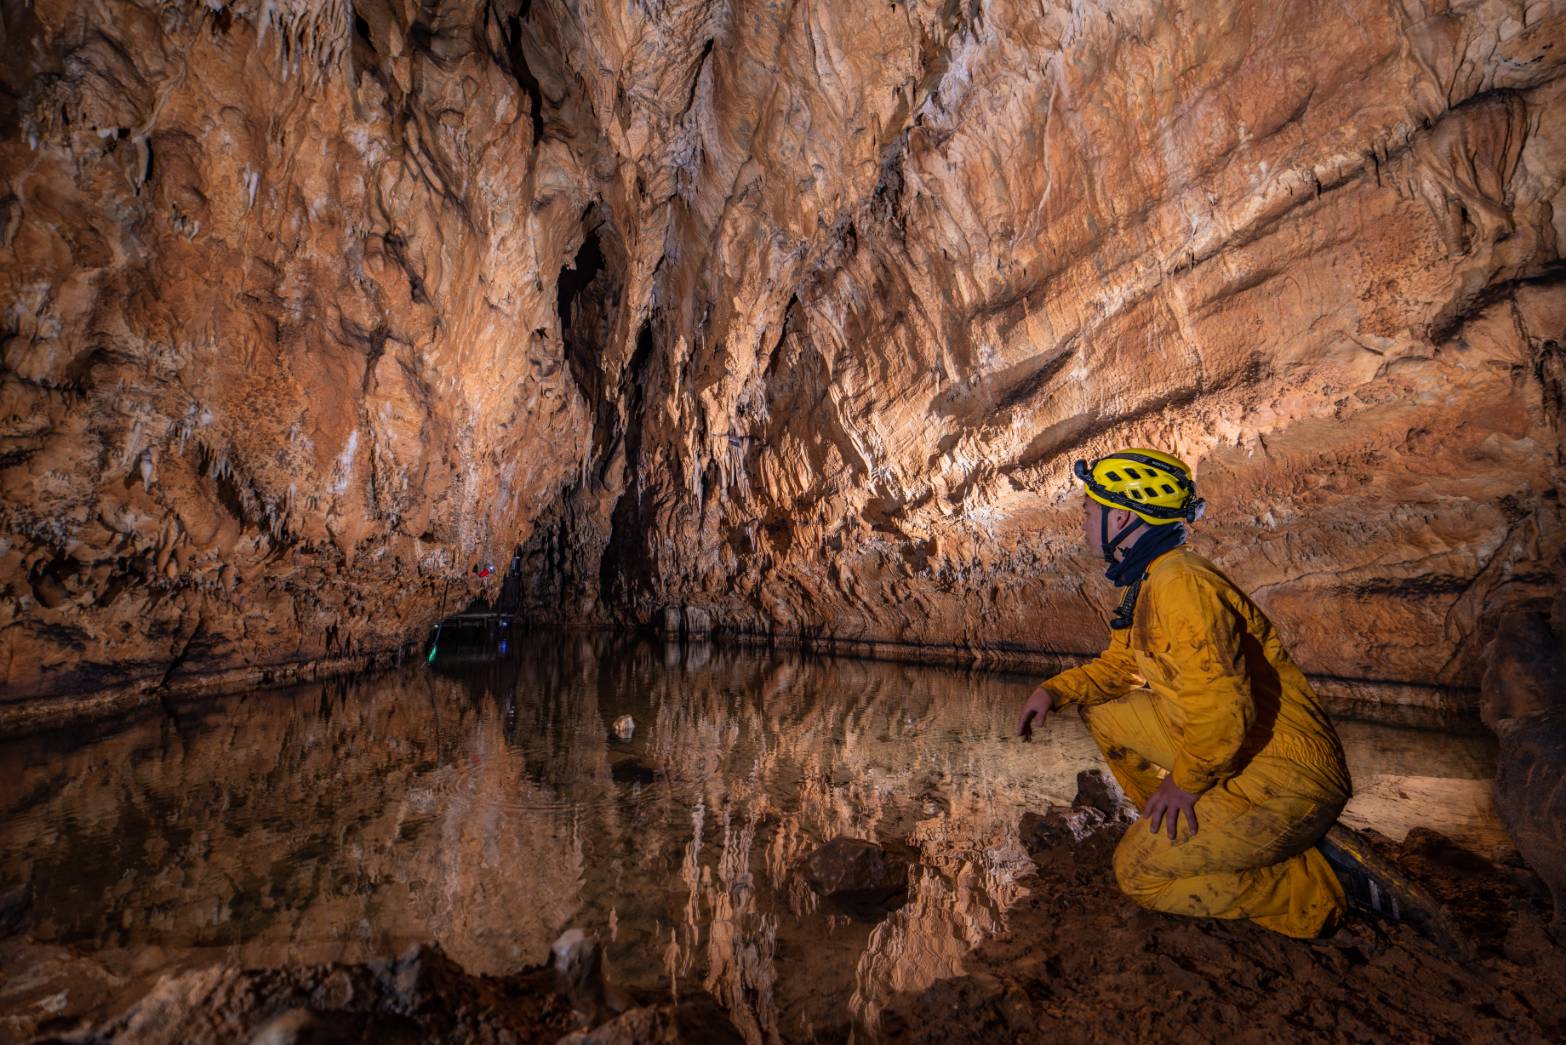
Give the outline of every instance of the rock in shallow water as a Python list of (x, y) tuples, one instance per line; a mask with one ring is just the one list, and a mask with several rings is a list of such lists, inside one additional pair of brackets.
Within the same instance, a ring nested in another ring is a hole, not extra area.
[(1092, 807), (1080, 807), (1052, 806), (1042, 813), (1031, 811), (1024, 812), (1019, 820), (1018, 831), (1024, 848), (1035, 855), (1042, 851), (1078, 844), (1112, 823), (1102, 812)]
[(909, 862), (866, 840), (840, 836), (830, 840), (803, 858), (796, 868), (816, 893), (861, 914), (879, 914), (898, 907), (907, 899)]
[(1136, 812), (1130, 808), (1124, 792), (1111, 775), (1102, 769), (1090, 768), (1079, 772), (1077, 776), (1077, 791), (1071, 804), (1074, 809), (1093, 808), (1108, 818), (1112, 818)]

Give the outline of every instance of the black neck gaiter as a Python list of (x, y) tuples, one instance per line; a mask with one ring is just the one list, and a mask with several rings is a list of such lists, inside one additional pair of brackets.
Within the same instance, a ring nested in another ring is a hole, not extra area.
[(1106, 571), (1106, 576), (1118, 587), (1128, 588), (1110, 624), (1112, 629), (1120, 630), (1131, 626), (1138, 593), (1149, 564), (1161, 554), (1183, 544), (1187, 538), (1184, 524), (1176, 522), (1149, 528), (1150, 532), (1143, 534), (1121, 560), (1111, 565)]

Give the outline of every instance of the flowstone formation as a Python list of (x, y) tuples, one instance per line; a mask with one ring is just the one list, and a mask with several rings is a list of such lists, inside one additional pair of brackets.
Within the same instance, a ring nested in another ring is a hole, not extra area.
[(1193, 461), (1211, 512), (1195, 543), (1264, 603), (1306, 668), (1354, 696), (1359, 681), (1397, 684), (1382, 698), (1443, 707), (1472, 701), (1493, 620), (1558, 584), (1566, 210), (1566, 5), (1464, 2), (1315, 3), (712, 0), (142, 4), (6, 5), (0, 139), (0, 418), (0, 664), (6, 701), (109, 689), (136, 698), (198, 678), (395, 648), (454, 606), (500, 589), (471, 568), (521, 552), (530, 613), (560, 619), (1014, 655), (1096, 650), (1113, 595), (1079, 550), (1069, 461), (1123, 444), (1159, 445)]

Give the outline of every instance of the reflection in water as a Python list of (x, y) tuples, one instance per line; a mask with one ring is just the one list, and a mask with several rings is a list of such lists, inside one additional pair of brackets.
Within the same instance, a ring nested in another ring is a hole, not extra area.
[[(1071, 799), (1076, 772), (1098, 760), (1076, 716), (1061, 714), (1032, 746), (1009, 737), (1017, 706), (1033, 680), (926, 667), (552, 634), (500, 658), (446, 656), (372, 679), (267, 692), (202, 704), (98, 738), (50, 736), (8, 743), (0, 754), (0, 890), (26, 880), (34, 892), (29, 944), (111, 956), (142, 970), (208, 954), (248, 965), (369, 959), (432, 940), (473, 971), (498, 974), (543, 961), (550, 943), (568, 925), (597, 931), (606, 941), (610, 975), (623, 982), (676, 993), (699, 986), (717, 996), (750, 1042), (794, 1040), (872, 1027), (888, 996), (959, 972), (965, 953), (1003, 924), (1031, 866), (1015, 835), (1021, 810)], [(1485, 740), (1345, 723), (1343, 733), (1360, 791), (1345, 818), (1398, 835), (1423, 822), (1485, 851), (1505, 845), (1487, 801), (1493, 754)], [(917, 857), (906, 905), (874, 924), (817, 899), (790, 871), (802, 855), (837, 834), (870, 839)], [(0, 968), (0, 1010), (25, 1003), (12, 968)], [(610, 728), (628, 714), (636, 728)]]

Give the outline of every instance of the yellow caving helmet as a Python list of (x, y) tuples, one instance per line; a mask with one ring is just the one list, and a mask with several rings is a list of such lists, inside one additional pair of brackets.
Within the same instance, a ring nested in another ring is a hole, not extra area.
[(1103, 506), (1131, 511), (1147, 524), (1157, 526), (1177, 522), (1195, 522), (1204, 512), (1205, 502), (1197, 496), (1191, 468), (1179, 459), (1160, 451), (1142, 448), (1133, 448), (1114, 452), (1092, 462), (1077, 460), (1074, 465), (1074, 474), (1085, 483), (1087, 496)]

